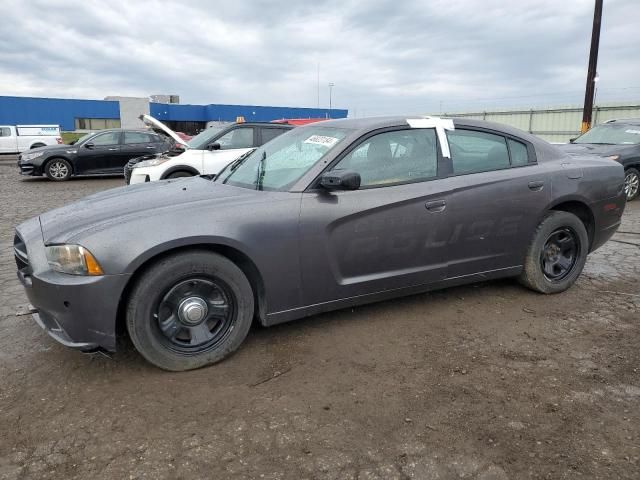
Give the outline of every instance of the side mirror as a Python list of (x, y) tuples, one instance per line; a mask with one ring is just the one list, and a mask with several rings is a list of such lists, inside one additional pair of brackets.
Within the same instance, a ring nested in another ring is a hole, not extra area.
[(92, 149), (94, 148), (94, 144), (92, 143), (88, 143), (83, 146), (88, 149)]
[(569, 143), (572, 143), (573, 144), (577, 138), (576, 136), (575, 138), (573, 138), (569, 139)]
[(207, 145), (207, 150), (212, 151), (219, 150), (221, 149), (221, 145), (217, 142)]
[(320, 185), (328, 190), (355, 190), (359, 189), (361, 182), (361, 177), (359, 173), (349, 170), (335, 170), (324, 173), (321, 177)]
[(75, 145), (77, 142), (77, 140), (74, 140), (70, 142), (69, 145)]

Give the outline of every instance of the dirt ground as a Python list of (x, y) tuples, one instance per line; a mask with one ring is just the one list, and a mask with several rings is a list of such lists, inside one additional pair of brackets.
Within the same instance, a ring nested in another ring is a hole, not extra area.
[(186, 373), (170, 374), (148, 365), (130, 346), (113, 357), (87, 356), (55, 344), (27, 315), (16, 316), (27, 301), (16, 278), (12, 249), (13, 227), (22, 220), (95, 191), (121, 185), (122, 179), (81, 179), (58, 185), (41, 179), (21, 180), (12, 162), (0, 162), (0, 479), (139, 479), (245, 479), (517, 479), (640, 478), (640, 286), (640, 200), (628, 205), (621, 231), (606, 246), (590, 256), (580, 281), (566, 293), (548, 297), (532, 293), (510, 280), (471, 285), (322, 315), (267, 329), (255, 327), (238, 353), (216, 366)]

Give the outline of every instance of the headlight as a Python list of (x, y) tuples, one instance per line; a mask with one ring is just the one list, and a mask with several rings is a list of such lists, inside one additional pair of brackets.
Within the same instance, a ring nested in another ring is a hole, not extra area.
[(620, 159), (620, 155), (612, 155), (607, 157), (605, 157), (611, 160), (618, 161)]
[(150, 167), (154, 166), (159, 165), (168, 161), (171, 158), (161, 157), (160, 158), (149, 160), (143, 161), (133, 165), (134, 170), (136, 168)]
[(33, 153), (27, 153), (22, 155), (21, 158), (23, 160), (32, 160), (39, 157), (44, 155), (44, 152), (35, 152)]
[(55, 245), (46, 247), (46, 256), (49, 264), (52, 269), (58, 272), (75, 275), (86, 275), (95, 276), (104, 274), (102, 269), (91, 253), (83, 247), (78, 245)]

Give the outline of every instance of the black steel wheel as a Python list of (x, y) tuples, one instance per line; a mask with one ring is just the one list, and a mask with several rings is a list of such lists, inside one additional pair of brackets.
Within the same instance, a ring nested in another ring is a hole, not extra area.
[(560, 281), (570, 274), (575, 265), (579, 255), (580, 243), (574, 231), (568, 227), (564, 227), (556, 230), (549, 235), (540, 254), (540, 260), (542, 269), (547, 279), (553, 282)]
[(625, 178), (624, 189), (626, 196), (627, 201), (633, 200), (639, 195), (640, 191), (640, 172), (634, 168), (630, 168), (625, 171)]
[(225, 284), (220, 279), (213, 277), (209, 278), (199, 276), (183, 280), (175, 284), (159, 301), (154, 314), (154, 318), (157, 323), (159, 338), (166, 343), (168, 347), (185, 354), (197, 354), (207, 350), (213, 348), (226, 337), (235, 324), (235, 303), (233, 295)]
[(589, 237), (584, 223), (574, 214), (562, 211), (551, 211), (540, 223), (534, 233), (524, 261), (523, 271), (519, 278), (520, 282), (529, 288), (542, 293), (559, 293), (571, 287), (579, 276), (585, 264), (589, 248)]
[(194, 369), (220, 361), (238, 348), (248, 333), (254, 314), (254, 298), (251, 286), (241, 269), (227, 258), (215, 253), (204, 250), (189, 250), (164, 257), (145, 270), (138, 278), (129, 297), (127, 307), (127, 329), (135, 347), (148, 361), (165, 370), (178, 371)]

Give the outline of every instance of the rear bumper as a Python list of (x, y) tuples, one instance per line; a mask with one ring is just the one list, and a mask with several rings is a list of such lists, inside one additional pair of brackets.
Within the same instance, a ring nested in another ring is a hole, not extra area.
[(590, 250), (592, 252), (603, 245), (613, 236), (620, 226), (622, 217), (626, 204), (626, 195), (622, 193), (608, 199), (592, 204), (591, 208), (595, 218), (595, 228)]

